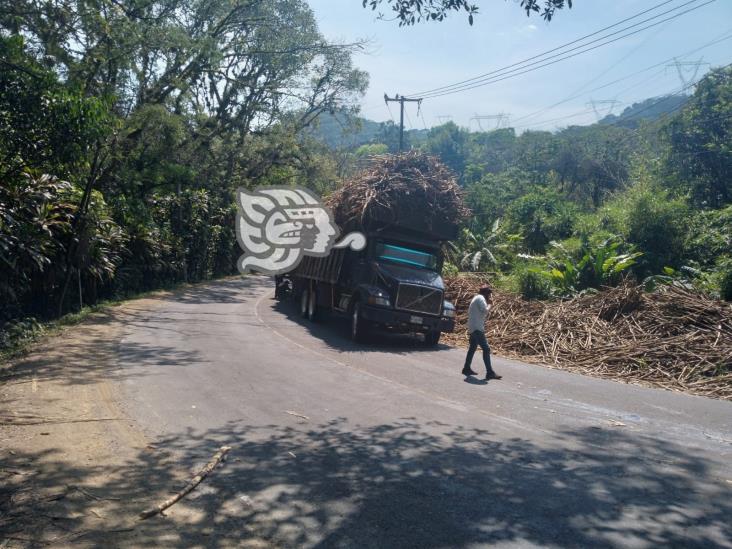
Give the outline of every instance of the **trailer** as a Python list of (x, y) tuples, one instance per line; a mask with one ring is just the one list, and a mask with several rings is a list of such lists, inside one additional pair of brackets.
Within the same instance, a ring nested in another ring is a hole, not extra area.
[(335, 314), (349, 318), (352, 340), (362, 342), (384, 331), (399, 333), (422, 333), (427, 345), (436, 346), (443, 332), (453, 332), (455, 323), (455, 307), (444, 299), (444, 283), (440, 273), (444, 261), (441, 245), (446, 235), (426, 232), (418, 228), (390, 223), (377, 228), (372, 224), (366, 228), (367, 247), (359, 252), (348, 249), (334, 249), (328, 257), (305, 257), (293, 272), (277, 277), (277, 298), (294, 297), (298, 304), (301, 317), (315, 322), (321, 314)]

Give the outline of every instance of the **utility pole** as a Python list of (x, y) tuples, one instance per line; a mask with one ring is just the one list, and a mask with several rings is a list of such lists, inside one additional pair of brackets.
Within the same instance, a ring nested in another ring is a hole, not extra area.
[(384, 97), (385, 103), (388, 105), (389, 102), (400, 102), (400, 130), (399, 149), (400, 153), (403, 149), (404, 116), (404, 102), (416, 102), (421, 105), (422, 98), (414, 98), (412, 99), (403, 97), (398, 94), (396, 94), (394, 98), (390, 98), (385, 92)]

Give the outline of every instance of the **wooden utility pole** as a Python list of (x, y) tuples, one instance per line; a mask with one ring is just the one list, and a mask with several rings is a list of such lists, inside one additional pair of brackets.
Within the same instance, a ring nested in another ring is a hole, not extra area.
[(394, 98), (390, 98), (385, 92), (384, 96), (385, 102), (388, 105), (389, 102), (400, 102), (400, 130), (399, 149), (400, 153), (403, 149), (403, 142), (404, 120), (404, 102), (416, 102), (421, 104), (423, 98), (406, 98), (397, 94), (396, 94)]

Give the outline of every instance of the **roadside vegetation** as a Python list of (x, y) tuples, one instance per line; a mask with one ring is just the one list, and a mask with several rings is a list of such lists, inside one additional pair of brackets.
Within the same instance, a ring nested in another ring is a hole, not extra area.
[(350, 112), (367, 84), (367, 75), (353, 67), (350, 54), (362, 44), (331, 44), (321, 36), (309, 6), (296, 0), (191, 3), (183, 0), (164, 0), (144, 3), (104, 1), (93, 5), (75, 1), (51, 4), (28, 1), (6, 3), (0, 15), (0, 330), (4, 344), (36, 330), (36, 324), (106, 299), (115, 299), (183, 282), (193, 282), (232, 274), (239, 254), (234, 232), (235, 188), (298, 181), (320, 191), (335, 186), (329, 158), (318, 154), (324, 147), (302, 133), (326, 111)]

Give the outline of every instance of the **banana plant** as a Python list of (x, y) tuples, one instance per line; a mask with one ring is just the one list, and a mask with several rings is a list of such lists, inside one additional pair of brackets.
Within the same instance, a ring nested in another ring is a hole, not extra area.
[(468, 228), (464, 228), (457, 243), (449, 243), (448, 256), (452, 263), (459, 266), (462, 270), (479, 271), (488, 266), (496, 266), (498, 262), (494, 254), (495, 247), (500, 235), (500, 218), (493, 223), (491, 230), (483, 234), (475, 233)]
[(636, 259), (644, 254), (631, 250), (625, 253), (617, 253), (623, 242), (619, 236), (612, 236), (594, 247), (585, 242), (577, 254), (573, 254), (560, 243), (554, 241), (550, 243), (554, 251), (550, 256), (549, 268), (547, 275), (563, 295), (570, 295), (588, 288), (598, 288), (603, 285), (608, 285), (616, 282), (620, 274), (636, 263)]

